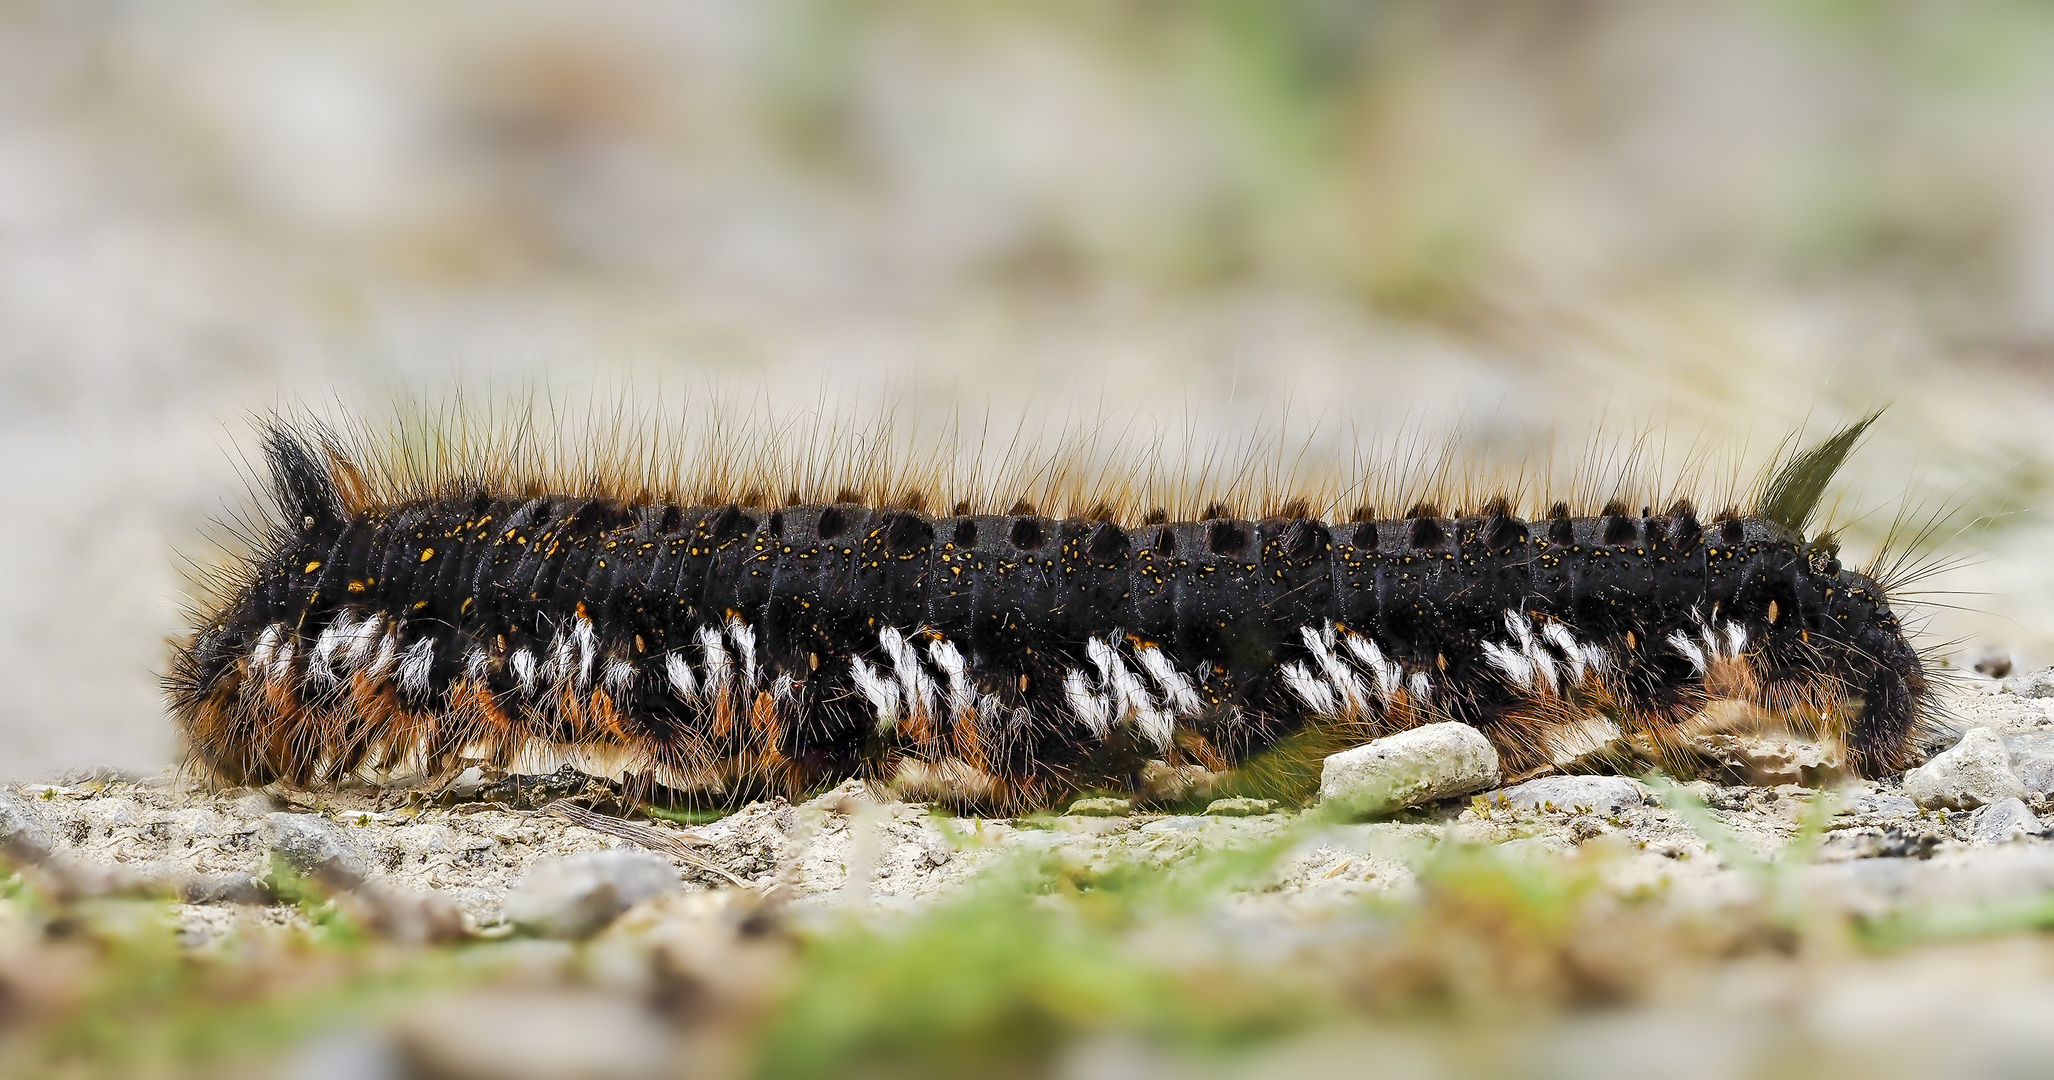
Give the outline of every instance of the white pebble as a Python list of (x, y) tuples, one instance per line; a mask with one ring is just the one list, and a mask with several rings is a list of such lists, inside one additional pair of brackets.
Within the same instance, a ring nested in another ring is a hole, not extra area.
[(1325, 758), (1320, 785), (1321, 801), (1356, 814), (1382, 813), (1488, 789), (1501, 782), (1500, 763), (1495, 749), (1476, 728), (1457, 722), (1443, 722), (1385, 737)]
[(2002, 738), (1990, 728), (1970, 728), (1957, 744), (1904, 776), (1904, 793), (1924, 808), (1971, 809), (2006, 799), (2023, 798), (2027, 788), (2010, 767), (2009, 754)]

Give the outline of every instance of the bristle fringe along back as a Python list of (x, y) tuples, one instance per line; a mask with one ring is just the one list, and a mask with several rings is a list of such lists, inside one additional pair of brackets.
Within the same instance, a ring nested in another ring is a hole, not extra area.
[(1084, 789), (1123, 789), (1162, 799), (1223, 788), (1223, 773), (1257, 774), (1289, 748), (1342, 746), (1426, 722), (1466, 721), (1494, 741), (1510, 774), (1634, 761), (1687, 770), (1691, 735), (1753, 722), (1829, 738), (1862, 776), (1900, 769), (1925, 717), (1927, 676), (1881, 588), (1802, 534), (1831, 476), (1873, 416), (1798, 455), (1764, 483), (1762, 509), (1700, 521), (1691, 505), (1521, 519), (1503, 498), (1464, 514), (1422, 503), (1395, 517), (1362, 510), (1328, 522), (1299, 503), (1256, 521), (1215, 506), (1196, 521), (1100, 512), (1048, 518), (1028, 506), (940, 515), (869, 494), (786, 503), (755, 498), (696, 505), (651, 482), (569, 483), (550, 491), (531, 476), (475, 473), (395, 483), (396, 458), (351, 451), (323, 428), (276, 423), (266, 437), (272, 514), (177, 654), (167, 682), (190, 753), (222, 780), (307, 786), (559, 761), (713, 799), (800, 793), (856, 775), (960, 806), (1011, 810), (1050, 804)]

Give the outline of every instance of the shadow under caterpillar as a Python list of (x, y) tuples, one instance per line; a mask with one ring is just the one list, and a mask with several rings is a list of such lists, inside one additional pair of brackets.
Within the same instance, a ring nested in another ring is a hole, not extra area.
[(1765, 485), (1754, 509), (1701, 520), (1692, 505), (1520, 518), (1503, 498), (1459, 514), (1420, 504), (1399, 515), (1324, 522), (1299, 507), (1251, 521), (1215, 511), (1187, 521), (1015, 513), (935, 515), (855, 501), (696, 505), (463, 476), (380, 497), (342, 442), (319, 427), (275, 423), (266, 434), (271, 516), (176, 655), (166, 681), (181, 734), (197, 763), (227, 782), (311, 785), (563, 760), (704, 798), (797, 794), (858, 775), (960, 806), (1016, 811), (1096, 788), (1164, 797), (1199, 789), (1281, 747), (1321, 753), (1423, 723), (1459, 719), (1490, 738), (1510, 773), (1642, 761), (1688, 771), (1693, 733), (1753, 722), (1828, 738), (1862, 776), (1900, 770), (1927, 714), (1927, 672), (1880, 585), (1803, 532), (1822, 494), (1873, 415), (1790, 459)]

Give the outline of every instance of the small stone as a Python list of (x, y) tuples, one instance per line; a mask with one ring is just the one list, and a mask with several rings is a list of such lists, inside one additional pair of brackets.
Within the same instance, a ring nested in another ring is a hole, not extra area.
[(82, 808), (84, 817), (98, 830), (103, 830), (102, 836), (114, 830), (132, 828), (136, 823), (134, 803), (126, 798), (104, 797), (89, 802)]
[(49, 856), (52, 846), (52, 837), (41, 816), (30, 803), (11, 793), (0, 791), (0, 855), (18, 865), (38, 863)]
[(1064, 813), (1073, 816), (1102, 817), (1122, 817), (1131, 813), (1132, 805), (1131, 800), (1109, 797), (1098, 797), (1075, 800)]
[(385, 939), (415, 946), (463, 940), (469, 934), (462, 911), (451, 898), (439, 891), (408, 888), (379, 880), (370, 882), (341, 898), (356, 921)]
[(2041, 698), (2054, 697), (2054, 667), (2048, 667), (2031, 672), (2004, 679), (2000, 685), (2003, 690), (2017, 696), (2029, 698)]
[(1838, 773), (1838, 754), (1820, 743), (1780, 737), (1710, 733), (1692, 737), (1686, 741), (1692, 750), (1723, 766), (1736, 778), (1751, 786), (1771, 787), (1786, 784), (1814, 785)]
[(2001, 647), (1986, 647), (1976, 653), (1969, 666), (1973, 671), (1990, 679), (2004, 679), (2021, 666), (2017, 654), (2009, 649)]
[(2006, 843), (2041, 832), (2042, 824), (2021, 799), (2011, 798), (1990, 804), (1977, 811), (1974, 819), (1973, 832), (1975, 843), (1989, 845)]
[(1925, 808), (1971, 809), (2010, 798), (2022, 798), (2026, 793), (2025, 786), (2009, 767), (2009, 754), (2001, 737), (1992, 728), (1976, 727), (1968, 730), (1956, 745), (1904, 775), (1904, 790), (1906, 795)]
[(1613, 776), (1548, 776), (1499, 790), (1485, 797), (1490, 803), (1520, 809), (1556, 809), (1566, 811), (1585, 811), (1614, 816), (1628, 809), (1644, 805), (1646, 794), (1641, 785), (1628, 778)]
[(671, 1037), (658, 1018), (629, 996), (585, 991), (498, 991), (479, 992), (428, 1004), (413, 1011), (400, 1025), (399, 1042), (408, 1075), (432, 1076), (449, 1080), (516, 1080), (567, 1077), (614, 1080), (669, 1076), (673, 1052)]
[(1868, 816), (1887, 818), (1908, 817), (1918, 813), (1918, 805), (1912, 800), (1903, 796), (1884, 793), (1869, 793), (1858, 797), (1840, 809), (1841, 814)]
[(581, 946), (574, 942), (520, 937), (505, 937), (487, 941), (476, 948), (459, 953), (469, 970), (491, 973), (500, 985), (525, 986), (543, 986), (561, 984), (570, 980), (576, 975)]
[(176, 867), (156, 862), (110, 862), (64, 850), (53, 854), (37, 867), (41, 885), (51, 896), (65, 902), (99, 897), (116, 896), (161, 898), (182, 896), (189, 875)]
[(356, 1029), (336, 1032), (326, 1032), (303, 1044), (286, 1059), (284, 1073), (299, 1080), (387, 1080), (404, 1076), (406, 1063), (401, 1057), (398, 1048), (388, 1036), (368, 1030)]
[(681, 889), (678, 873), (667, 860), (653, 852), (631, 849), (611, 849), (537, 861), (506, 898), (502, 909), (507, 920), (530, 933), (556, 938), (579, 938), (595, 933), (636, 903)]
[(330, 888), (347, 889), (361, 884), (369, 873), (370, 863), (362, 851), (339, 828), (320, 816), (308, 814), (270, 813), (264, 816), (264, 839), (270, 851), (298, 872)]
[(1209, 816), (1234, 817), (1259, 816), (1278, 812), (1278, 805), (1275, 800), (1239, 797), (1212, 800), (1202, 813)]
[(2012, 770), (2024, 784), (2029, 795), (2036, 797), (2054, 794), (2054, 731), (2041, 730), (2006, 736), (2004, 740)]
[(458, 801), (474, 798), (498, 778), (488, 776), (480, 766), (472, 765), (463, 770), (447, 784), (442, 793)]
[(276, 901), (270, 887), (261, 880), (248, 874), (232, 873), (206, 873), (189, 876), (181, 884), (181, 899), (188, 904), (268, 905)]
[(1366, 815), (1388, 812), (1495, 787), (1502, 779), (1496, 749), (1474, 727), (1458, 722), (1442, 722), (1390, 736), (1326, 757), (1319, 786), (1322, 804), (1337, 805), (1349, 814)]
[(283, 805), (281, 800), (269, 793), (261, 790), (242, 789), (242, 793), (233, 797), (228, 803), (235, 812), (246, 818), (257, 819), (274, 812), (280, 812)]

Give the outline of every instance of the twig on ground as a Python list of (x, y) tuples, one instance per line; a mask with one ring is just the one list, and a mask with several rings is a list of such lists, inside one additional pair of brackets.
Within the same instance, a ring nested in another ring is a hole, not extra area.
[(598, 813), (565, 801), (551, 803), (547, 810), (582, 827), (617, 837), (638, 845), (678, 859), (696, 871), (715, 875), (742, 889), (750, 889), (749, 884), (733, 874), (715, 865), (691, 849), (697, 846), (705, 846), (705, 841)]

